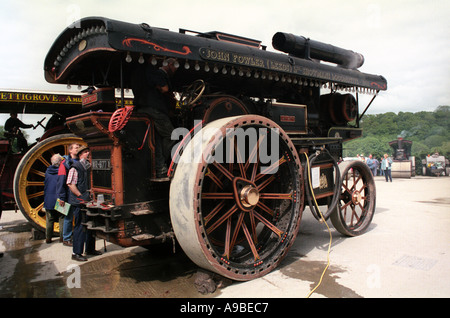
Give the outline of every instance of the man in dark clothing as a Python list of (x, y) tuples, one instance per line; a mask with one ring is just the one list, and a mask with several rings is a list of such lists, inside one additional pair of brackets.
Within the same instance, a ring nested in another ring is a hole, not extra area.
[(10, 118), (7, 119), (4, 126), (5, 131), (9, 133), (12, 137), (17, 138), (17, 146), (19, 151), (25, 153), (28, 149), (28, 145), (27, 141), (20, 130), (20, 128), (24, 128), (24, 129), (33, 127), (33, 125), (24, 124), (22, 121), (17, 118), (17, 113), (10, 113)]
[(82, 224), (83, 216), (81, 208), (82, 202), (90, 200), (90, 180), (89, 176), (90, 170), (90, 163), (88, 159), (90, 153), (88, 148), (82, 145), (78, 150), (79, 161), (74, 161), (67, 177), (67, 184), (69, 189), (68, 198), (68, 203), (72, 205), (70, 208), (73, 212), (74, 220), (75, 222), (73, 232), (73, 247), (72, 260), (83, 261), (87, 260), (83, 255), (84, 246), (86, 243), (86, 255), (99, 255), (102, 253), (95, 250), (95, 239), (91, 231), (84, 228)]
[(171, 147), (174, 143), (171, 139), (171, 134), (174, 129), (169, 114), (170, 105), (169, 100), (173, 99), (172, 90), (171, 78), (176, 71), (179, 63), (174, 59), (168, 58), (160, 69), (154, 69), (151, 65), (147, 64), (138, 67), (133, 74), (132, 87), (134, 98), (134, 103), (138, 111), (147, 113), (153, 120), (157, 134), (156, 139), (155, 161), (157, 178), (167, 177), (167, 171), (166, 160), (170, 159)]
[[(80, 146), (78, 143), (71, 143), (68, 148), (69, 154), (62, 157), (64, 158), (61, 164), (58, 171), (57, 193), (60, 203), (63, 207), (68, 198), (68, 188), (66, 182), (68, 172), (72, 165), (74, 161), (78, 161), (77, 153)], [(73, 215), (72, 210), (69, 210), (69, 213), (65, 216), (63, 228), (63, 244), (67, 246), (72, 246), (71, 239), (72, 235), (72, 231)]]
[(51, 157), (51, 165), (47, 169), (45, 174), (44, 185), (44, 207), (46, 211), (46, 243), (51, 243), (53, 235), (54, 229), (54, 224), (57, 220), (59, 222), (60, 230), (60, 240), (62, 243), (63, 237), (63, 231), (64, 215), (60, 213), (54, 209), (57, 198), (57, 185), (58, 171), (62, 158), (59, 154), (56, 154)]

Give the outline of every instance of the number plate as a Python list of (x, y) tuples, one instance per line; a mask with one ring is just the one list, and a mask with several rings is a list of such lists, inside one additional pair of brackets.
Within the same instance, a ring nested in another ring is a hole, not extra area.
[(92, 162), (92, 170), (111, 170), (111, 164), (110, 159), (93, 159)]

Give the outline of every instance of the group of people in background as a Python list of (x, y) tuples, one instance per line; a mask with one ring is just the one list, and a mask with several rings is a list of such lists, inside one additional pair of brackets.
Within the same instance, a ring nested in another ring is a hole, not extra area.
[[(89, 150), (86, 146), (82, 146), (77, 143), (72, 143), (69, 147), (69, 154), (64, 156), (55, 153), (51, 158), (51, 165), (46, 169), (44, 184), (44, 206), (46, 213), (46, 243), (51, 243), (54, 232), (54, 224), (59, 221), (59, 241), (73, 249), (72, 256), (72, 260), (85, 261), (88, 259), (82, 255), (86, 244), (85, 251), (87, 255), (99, 255), (102, 253), (95, 250), (95, 239), (90, 231), (89, 231), (82, 225), (83, 213), (81, 209), (82, 203), (90, 199), (89, 173), (90, 173)], [(63, 207), (68, 203), (70, 207), (66, 216), (55, 209), (57, 204)]]
[(360, 160), (366, 163), (371, 171), (372, 171), (373, 176), (381, 175), (385, 175), (386, 182), (392, 182), (392, 177), (391, 173), (392, 163), (393, 163), (392, 158), (389, 157), (388, 154), (384, 154), (383, 158), (382, 158), (381, 162), (374, 156), (371, 153), (368, 158), (365, 158), (363, 154), (358, 154), (357, 156), (358, 160)]

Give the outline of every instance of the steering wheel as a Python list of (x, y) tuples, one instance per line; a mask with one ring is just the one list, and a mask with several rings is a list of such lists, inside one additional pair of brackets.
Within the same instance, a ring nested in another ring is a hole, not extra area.
[(203, 80), (199, 79), (195, 81), (185, 89), (181, 95), (180, 99), (180, 103), (181, 107), (188, 107), (194, 104), (202, 95), (205, 89), (205, 84)]

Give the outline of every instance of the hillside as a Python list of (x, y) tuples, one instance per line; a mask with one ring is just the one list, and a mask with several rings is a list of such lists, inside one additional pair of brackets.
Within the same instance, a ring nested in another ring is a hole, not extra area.
[(359, 154), (363, 154), (367, 156), (371, 153), (375, 155), (379, 158), (385, 153), (392, 155), (392, 150), (387, 142), (395, 140), (400, 136), (407, 140), (412, 141), (412, 155), (422, 159), (428, 154), (438, 152), (446, 157), (450, 157), (450, 106), (438, 106), (434, 112), (423, 111), (414, 113), (408, 112), (400, 112), (397, 114), (390, 112), (382, 114), (369, 115), (365, 115), (362, 120), (361, 125), (363, 129), (363, 137), (355, 140), (344, 143), (344, 157), (353, 157)]

